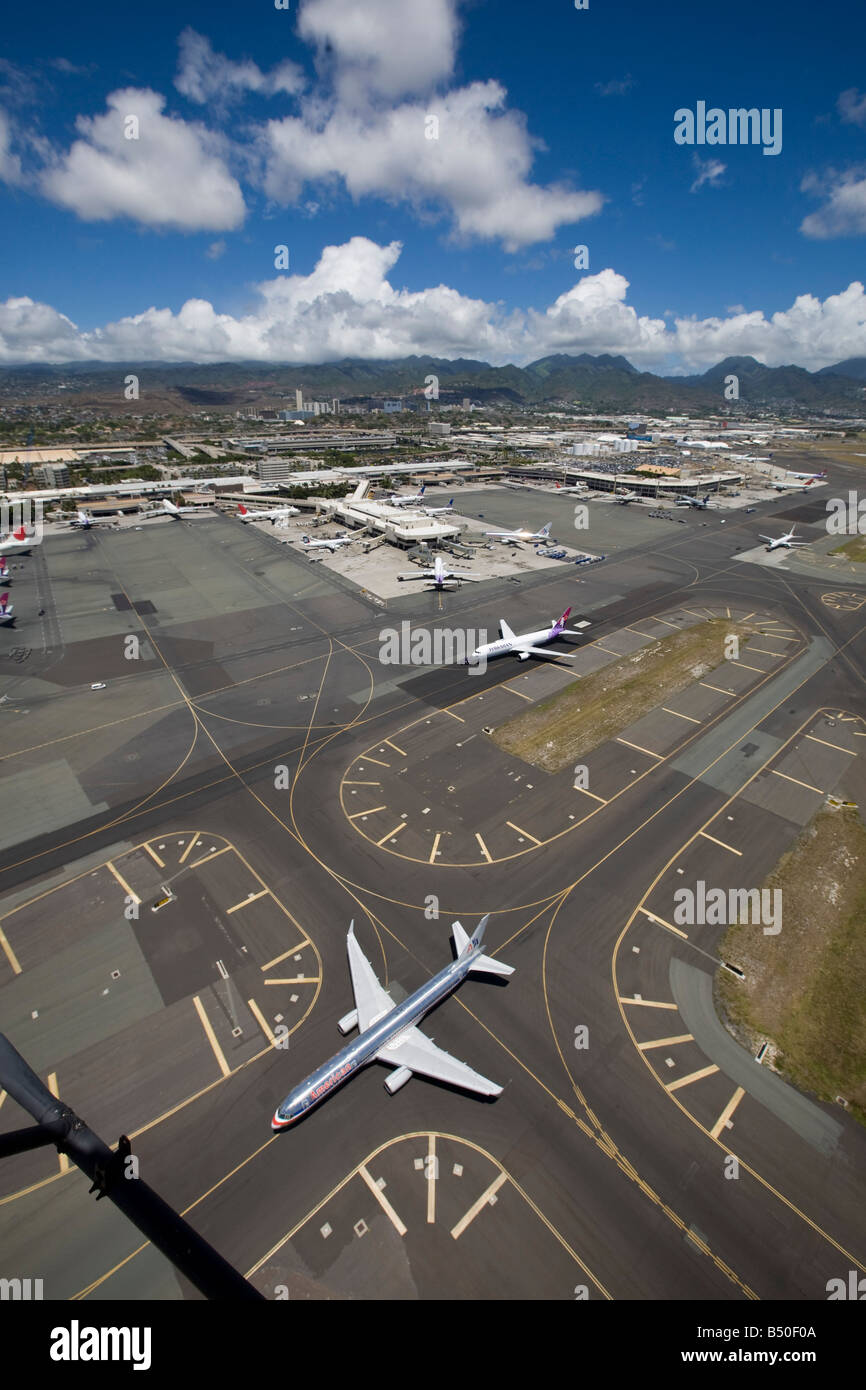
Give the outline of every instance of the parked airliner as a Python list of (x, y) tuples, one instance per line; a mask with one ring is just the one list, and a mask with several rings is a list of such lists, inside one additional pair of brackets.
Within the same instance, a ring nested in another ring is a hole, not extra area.
[(418, 493), (410, 495), (403, 495), (392, 492), (388, 498), (388, 504), (399, 507), (416, 505), (422, 502), (426, 489), (426, 484), (423, 484)]
[(519, 528), (513, 531), (488, 531), (483, 533), (488, 537), (506, 544), (518, 544), (536, 541), (545, 544), (550, 543), (552, 522), (549, 522), (537, 532), (532, 532), (524, 528)]
[(306, 535), (301, 536), (301, 543), (305, 549), (310, 550), (326, 548), (333, 553), (337, 549), (342, 546), (352, 543), (353, 538), (344, 533), (337, 537), (315, 540)]
[(419, 508), (426, 516), (446, 513), (453, 510), (454, 502), (453, 496), (444, 507), (438, 507), (422, 506)]
[(5, 555), (29, 552), (35, 540), (29, 538), (23, 524), (0, 542), (0, 555)]
[(237, 515), (238, 519), (244, 522), (256, 520), (270, 520), (273, 524), (288, 517), (299, 514), (299, 509), (288, 505), (284, 507), (262, 510), (253, 510), (246, 508), (243, 504), (239, 504)]
[(514, 654), (521, 660), (526, 660), (532, 654), (555, 660), (559, 658), (574, 659), (573, 654), (547, 650), (540, 644), (551, 642), (562, 634), (571, 611), (570, 606), (556, 622), (551, 623), (550, 628), (521, 635), (516, 635), (504, 620), (500, 620), (500, 639), (494, 642), (481, 645), (467, 659), (466, 664), (473, 664), (503, 655)]
[(793, 526), (790, 532), (776, 538), (772, 538), (762, 535), (759, 537), (769, 543), (766, 546), (767, 551), (772, 551), (778, 548), (791, 548), (794, 546), (811, 544), (808, 541), (795, 538), (795, 529)]
[(164, 498), (158, 507), (139, 513), (144, 518), (166, 516), (177, 519), (184, 515), (203, 512), (207, 507), (190, 505), (178, 506), (168, 498)]
[(14, 606), (9, 601), (9, 594), (6, 592), (0, 595), (0, 624), (5, 624), (11, 621), (14, 613)]
[(448, 570), (441, 556), (436, 555), (433, 568), (421, 568), (413, 572), (405, 572), (397, 575), (398, 581), (406, 581), (426, 579), (431, 580), (435, 588), (441, 590), (449, 581), (456, 580), (458, 584), (462, 581), (480, 582), (483, 577), (470, 572)]
[(397, 1069), (383, 1083), (391, 1096), (416, 1073), (487, 1096), (499, 1096), (502, 1088), (439, 1048), (416, 1025), (426, 1013), (456, 989), (470, 971), (505, 976), (513, 974), (513, 968), (479, 952), (488, 917), (484, 918), (470, 938), (459, 922), (452, 923), (457, 957), (398, 1006), (384, 989), (354, 936), (354, 922), (350, 926), (346, 943), (356, 1008), (339, 1021), (338, 1027), (344, 1035), (357, 1026), (360, 1030), (358, 1038), (295, 1087), (279, 1105), (270, 1124), (276, 1132), (288, 1128), (362, 1067), (375, 1059)]

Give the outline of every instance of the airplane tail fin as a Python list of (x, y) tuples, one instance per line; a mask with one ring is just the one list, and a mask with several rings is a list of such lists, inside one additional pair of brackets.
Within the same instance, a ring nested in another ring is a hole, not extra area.
[[(459, 958), (478, 947), (482, 941), (489, 915), (485, 915), (470, 938), (459, 922), (454, 922), (452, 928)], [(485, 955), (478, 955), (473, 958), (471, 968), (473, 972), (507, 976), (513, 973), (513, 967)]]
[(564, 628), (571, 613), (571, 607), (568, 607), (563, 613), (559, 619), (554, 625), (554, 631), (561, 632)]
[(552, 522), (548, 522), (546, 525), (541, 528), (539, 534), (545, 536), (549, 536), (551, 531), (552, 526)]
[(9, 604), (9, 593), (5, 591), (0, 597), (0, 613), (6, 614)]
[(25, 526), (23, 524), (19, 529), (13, 532), (13, 538), (18, 541), (23, 541), (27, 538)]
[(248, 510), (243, 504), (239, 504), (239, 509), (238, 507), (239, 515), (244, 516), (248, 515)]

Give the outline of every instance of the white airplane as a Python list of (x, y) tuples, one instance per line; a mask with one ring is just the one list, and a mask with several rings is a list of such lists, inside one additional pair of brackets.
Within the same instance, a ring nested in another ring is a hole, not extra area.
[(290, 506), (261, 510), (251, 510), (239, 503), (237, 518), (245, 523), (254, 520), (270, 520), (274, 525), (278, 521), (299, 514), (300, 509)]
[(0, 595), (0, 624), (5, 624), (11, 621), (14, 611), (14, 606), (9, 601), (9, 594), (6, 592)]
[(696, 496), (683, 496), (676, 499), (675, 506), (686, 506), (699, 509), (707, 509), (710, 501), (709, 495), (705, 495), (702, 499)]
[[(75, 518), (70, 521), (69, 525), (74, 528), (83, 529), (90, 529), (95, 526), (106, 525), (110, 526), (114, 524), (113, 518), (95, 518), (89, 513), (79, 508)], [(117, 516), (123, 515), (118, 511)]]
[(561, 656), (567, 659), (574, 659), (573, 654), (550, 651), (540, 644), (551, 642), (561, 635), (571, 611), (570, 606), (556, 622), (551, 623), (549, 628), (517, 636), (504, 620), (500, 620), (500, 640), (481, 645), (466, 659), (466, 665), (504, 655), (515, 654), (521, 660), (526, 660), (532, 654), (555, 660)]
[(426, 484), (423, 484), (418, 493), (411, 495), (402, 495), (392, 492), (388, 497), (389, 504), (400, 507), (416, 505), (422, 502), (426, 489)]
[(471, 972), (510, 977), (514, 968), (482, 953), (480, 948), (487, 920), (486, 915), (470, 938), (459, 922), (452, 924), (457, 957), (400, 1004), (396, 1004), (382, 986), (354, 936), (354, 922), (349, 927), (347, 945), (355, 1008), (337, 1023), (344, 1036), (357, 1026), (360, 1035), (293, 1089), (277, 1108), (270, 1124), (275, 1132), (287, 1129), (358, 1070), (375, 1059), (395, 1069), (383, 1083), (391, 1096), (416, 1074), (494, 1098), (503, 1089), (439, 1047), (416, 1026), (427, 1012), (454, 991)]
[(6, 558), (4, 556), (0, 558), (0, 585), (4, 585), (12, 582), (12, 576), (9, 570)]
[(399, 581), (405, 581), (427, 579), (432, 580), (433, 586), (438, 590), (443, 589), (448, 581), (456, 580), (459, 588), (460, 581), (480, 582), (483, 577), (469, 572), (447, 570), (441, 556), (436, 554), (433, 568), (423, 568), (410, 573), (402, 573), (397, 576)]
[(522, 527), (513, 531), (485, 531), (486, 536), (505, 544), (517, 544), (535, 541), (546, 544), (550, 542), (552, 522), (548, 522), (540, 531), (532, 532)]
[(29, 552), (34, 542), (28, 537), (24, 524), (0, 541), (0, 556), (19, 553)]
[(434, 515), (449, 512), (453, 510), (454, 502), (453, 496), (449, 500), (446, 506), (440, 507), (435, 507), (423, 506), (419, 508), (425, 515)]
[(621, 505), (626, 505), (635, 502), (640, 503), (651, 500), (633, 491), (618, 492), (615, 486), (612, 496), (612, 500)]
[(337, 537), (315, 540), (306, 535), (301, 536), (301, 543), (306, 550), (323, 549), (327, 549), (333, 553), (337, 549), (341, 546), (351, 544), (354, 538), (344, 533)]
[(806, 480), (810, 483), (824, 479), (828, 476), (826, 470), (816, 473), (809, 473), (791, 472), (789, 477), (800, 480)]
[(585, 485), (579, 485), (571, 487), (556, 483), (554, 488), (565, 496), (572, 496), (580, 498), (588, 498), (594, 495), (592, 489)]
[(813, 475), (807, 478), (804, 474), (792, 474), (789, 479), (773, 482), (772, 486), (775, 490), (779, 491), (803, 489), (804, 491), (826, 475)]
[(203, 508), (199, 506), (185, 505), (179, 507), (168, 498), (163, 498), (159, 507), (141, 512), (140, 516), (144, 518), (168, 516), (173, 519), (179, 519), (183, 515), (202, 512)]
[(809, 541), (801, 540), (795, 538), (795, 529), (792, 525), (791, 531), (777, 538), (772, 538), (762, 535), (759, 537), (769, 543), (766, 546), (767, 551), (772, 551), (778, 548), (791, 548), (798, 545), (809, 545)]

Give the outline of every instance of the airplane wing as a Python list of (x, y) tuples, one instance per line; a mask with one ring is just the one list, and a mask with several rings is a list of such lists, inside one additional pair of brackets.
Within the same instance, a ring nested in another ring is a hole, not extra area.
[(410, 573), (404, 572), (397, 576), (400, 581), (430, 578), (435, 576), (435, 570), (429, 568), (414, 571)]
[(764, 535), (760, 535), (759, 538), (771, 543), (777, 538), (771, 538)]
[(372, 966), (363, 953), (355, 937), (352, 923), (349, 931), (347, 941), (350, 970), (353, 990), (358, 1017), (358, 1028), (362, 1031), (369, 1027), (372, 1021), (395, 1008), (395, 1004), (378, 980)]
[(376, 1059), (396, 1067), (404, 1066), (414, 1073), (426, 1076), (485, 1095), (498, 1096), (503, 1088), (484, 1077), (462, 1062), (441, 1049), (416, 1027), (411, 1027), (376, 1053)]
[(507, 640), (513, 640), (515, 636), (513, 631), (504, 619), (499, 621), (500, 637)]
[(468, 572), (455, 571), (451, 573), (451, 577), (472, 582), (481, 582), (482, 577)]
[(524, 659), (531, 654), (537, 655), (551, 659), (574, 659), (574, 653), (568, 653), (552, 650), (546, 647), (524, 646), (514, 648), (521, 659)]

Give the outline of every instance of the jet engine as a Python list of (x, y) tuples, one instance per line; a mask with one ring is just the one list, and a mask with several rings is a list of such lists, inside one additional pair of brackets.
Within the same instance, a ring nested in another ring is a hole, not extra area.
[(403, 1066), (397, 1069), (386, 1078), (384, 1084), (385, 1088), (391, 1096), (394, 1094), (411, 1079), (413, 1073), (410, 1068)]
[(338, 1025), (339, 1030), (344, 1036), (358, 1025), (358, 1013), (357, 1008), (339, 1020)]

